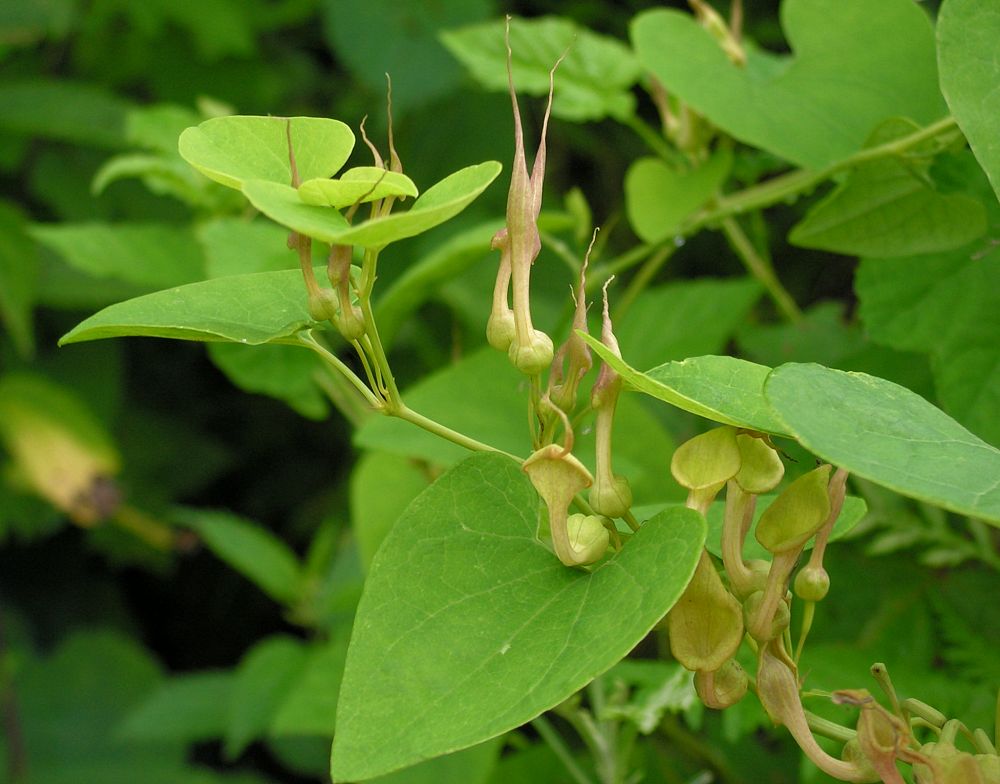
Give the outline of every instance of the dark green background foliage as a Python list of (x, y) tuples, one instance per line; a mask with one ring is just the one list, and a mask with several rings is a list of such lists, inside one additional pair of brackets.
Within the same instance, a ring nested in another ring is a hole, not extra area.
[[(121, 506), (111, 522), (84, 526), (27, 490), (9, 448), (0, 457), (0, 777), (20, 775), (20, 784), (261, 784), (329, 781), (329, 754), (351, 626), (364, 581), (385, 533), (402, 513), (410, 536), (389, 540), (402, 562), (447, 521), (424, 518), (409, 502), (467, 451), (397, 420), (334, 405), (315, 356), (294, 346), (240, 344), (218, 303), (231, 294), (238, 274), (270, 272), (260, 300), (235, 300), (256, 316), (262, 342), (309, 321), (288, 232), (254, 213), (239, 194), (208, 182), (178, 155), (182, 129), (227, 114), (333, 117), (367, 132), (384, 154), (386, 72), (391, 76), (394, 139), (406, 172), (422, 189), (467, 165), (497, 160), (505, 173), (454, 220), (382, 253), (374, 311), (407, 405), (521, 457), (528, 453), (523, 382), (502, 356), (483, 347), (497, 257), (488, 240), (502, 224), (513, 144), (499, 16), (547, 17), (511, 39), (530, 157), (542, 116), (549, 67), (572, 41), (557, 75), (542, 218), (543, 250), (532, 272), (532, 315), (558, 342), (567, 335), (572, 303), (567, 296), (595, 224), (590, 297), (616, 269), (610, 293), (624, 361), (639, 371), (694, 356), (729, 355), (776, 368), (787, 361), (862, 371), (899, 383), (950, 414), (939, 436), (987, 451), (977, 464), (960, 445), (943, 456), (949, 491), (927, 491), (938, 477), (903, 468), (886, 477), (878, 462), (899, 411), (921, 420), (923, 403), (885, 390), (883, 398), (858, 396), (875, 436), (815, 417), (833, 387), (801, 365), (771, 375), (766, 391), (786, 415), (776, 421), (739, 419), (758, 398), (722, 400), (707, 416), (780, 434), (790, 477), (814, 466), (803, 446), (852, 470), (851, 493), (866, 500), (869, 514), (830, 550), (831, 595), (819, 608), (802, 667), (808, 689), (871, 688), (868, 666), (886, 661), (901, 694), (920, 698), (972, 726), (990, 727), (1000, 680), (999, 552), (996, 528), (964, 514), (998, 515), (981, 499), (1000, 446), (1000, 205), (997, 112), (983, 104), (1000, 74), (980, 70), (963, 30), (975, 12), (968, 0), (952, 0), (935, 31), (935, 5), (789, 0), (783, 22), (776, 5), (746, 2), (747, 65), (742, 73), (689, 18), (663, 9), (663, 3), (578, 1), (498, 3), (493, 0), (14, 0), (0, 3), (0, 417), (5, 382), (28, 374), (68, 399), (70, 426), (106, 432), (120, 457)], [(486, 676), (515, 689), (578, 689), (639, 641), (635, 654), (593, 681), (584, 699), (632, 747), (622, 757), (646, 782), (825, 782), (754, 701), (723, 712), (701, 710), (645, 600), (619, 592), (615, 614), (631, 616), (622, 636), (601, 649), (580, 643), (579, 658), (552, 663), (551, 679), (535, 679), (529, 662), (511, 674), (494, 660)], [(496, 722), (465, 730), (442, 721), (426, 729), (436, 752), (499, 738), (387, 775), (387, 782), (570, 782), (565, 763), (545, 740), (549, 731), (591, 776), (589, 749), (561, 718), (509, 731), (489, 681), (466, 690)], [(650, 396), (626, 394), (616, 417), (616, 469), (630, 476), (636, 504), (656, 511), (685, 497), (668, 473), (675, 445), (705, 429), (669, 385), (678, 365), (629, 378), (639, 388), (680, 408), (658, 405)], [(475, 458), (432, 492), (480, 494), (481, 516), (541, 564), (536, 589), (558, 592), (568, 573), (545, 552), (531, 547), (525, 478), (500, 458)], [(106, 305), (203, 280), (190, 323), (130, 329), (120, 310), (80, 340), (127, 333), (237, 342), (188, 342), (135, 336), (56, 347), (58, 339)], [(654, 554), (692, 546), (679, 509), (662, 512), (674, 522), (677, 542), (655, 529), (619, 564), (637, 583), (659, 580), (655, 596), (672, 603), (687, 578), (658, 568)], [(700, 115), (712, 155), (693, 162), (661, 135), (650, 76)], [(788, 196), (699, 222), (720, 195), (797, 168), (817, 174)], [(447, 575), (422, 575), (419, 564), (376, 572), (366, 598), (416, 594), (440, 576), (438, 603), (448, 603)], [(390, 724), (396, 703), (379, 708), (387, 715), (384, 736), (354, 730), (340, 743), (381, 766), (378, 744), (407, 745)], [(952, 112), (960, 127), (870, 161), (850, 156), (906, 138)], [(489, 568), (488, 546), (470, 534), (439, 562), (461, 559)], [(786, 297), (746, 269), (748, 255), (773, 268)], [(550, 607), (553, 627), (587, 603), (575, 593)], [(385, 683), (353, 691), (350, 711), (385, 698)], [(505, 636), (457, 624), (471, 650)], [(542, 628), (528, 649), (541, 672), (550, 666)], [(887, 459), (933, 465), (933, 453), (889, 450)], [(806, 707), (836, 720), (848, 720), (818, 695)], [(376, 629), (359, 643), (373, 659), (385, 639)], [(587, 462), (594, 436), (583, 428), (576, 452)], [(359, 142), (349, 165), (371, 165)], [(488, 488), (468, 477), (490, 469)]]

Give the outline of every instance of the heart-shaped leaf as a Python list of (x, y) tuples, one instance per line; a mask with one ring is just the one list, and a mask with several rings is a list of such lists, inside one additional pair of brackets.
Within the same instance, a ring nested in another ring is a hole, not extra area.
[(771, 368), (729, 356), (704, 356), (666, 363), (645, 372), (636, 370), (589, 335), (579, 331), (577, 332), (600, 357), (616, 371), (630, 387), (689, 412), (721, 423), (779, 435), (788, 435), (787, 428), (775, 417), (763, 395), (763, 384)]
[(935, 504), (954, 511), (1000, 524), (1000, 451), (979, 439), (922, 397), (899, 385), (867, 374), (834, 370), (819, 365), (790, 363), (773, 370), (766, 381), (765, 394), (776, 413), (804, 446), (824, 460), (905, 495)]
[(750, 48), (745, 68), (733, 64), (710, 34), (689, 15), (677, 11), (655, 10), (642, 13), (632, 22), (631, 36), (639, 58), (665, 88), (734, 137), (805, 167), (821, 167), (857, 151), (873, 128), (887, 117), (904, 116), (924, 125), (943, 116), (946, 110), (938, 90), (932, 25), (923, 9), (910, 0), (785, 0), (781, 8), (782, 25), (795, 56), (778, 57)]
[(364, 203), (381, 199), (388, 196), (403, 197), (416, 197), (418, 193), (417, 187), (410, 178), (403, 174), (373, 166), (349, 168), (338, 179), (317, 178), (304, 181), (299, 187), (299, 197), (304, 203), (317, 206), (333, 207), (339, 209), (358, 203)]
[(630, 166), (625, 179), (626, 210), (630, 224), (641, 239), (651, 244), (678, 233), (684, 220), (705, 204), (716, 192), (725, 180), (732, 165), (732, 152), (725, 148), (716, 153), (706, 162), (697, 168), (685, 171), (672, 167), (659, 158), (641, 158)]
[(255, 345), (289, 337), (313, 323), (308, 313), (302, 274), (298, 269), (222, 277), (157, 292), (112, 305), (91, 316), (61, 338), (60, 345), (97, 339), (128, 336), (147, 336), (203, 341), (227, 341)]
[(988, 54), (994, 52), (1000, 36), (1000, 9), (995, 4), (978, 0), (948, 0), (942, 5), (937, 22), (938, 59), (940, 70), (940, 86), (947, 102), (998, 196), (1000, 198), (1000, 137), (997, 119), (1000, 114), (1000, 92), (996, 89), (1000, 79), (1000, 62)]
[[(852, 171), (846, 181), (825, 199), (817, 204), (789, 234), (789, 241), (800, 246), (827, 250), (848, 255), (869, 255), (885, 258), (949, 250), (966, 244), (986, 233), (987, 223), (985, 208), (978, 200), (961, 193), (939, 193), (929, 180), (930, 158), (916, 162), (887, 158), (863, 165)], [(869, 139), (869, 146), (876, 146), (913, 132), (914, 124), (897, 118), (884, 123)]]
[(501, 171), (499, 162), (489, 161), (459, 170), (437, 183), (420, 196), (409, 210), (351, 225), (335, 210), (304, 204), (295, 189), (279, 183), (253, 179), (244, 185), (243, 192), (255, 207), (277, 222), (307, 236), (332, 244), (381, 247), (395, 241), (422, 233), (455, 216), (484, 191)]
[(180, 136), (178, 145), (181, 156), (196, 169), (211, 179), (229, 187), (239, 189), (247, 180), (263, 180), (290, 185), (292, 181), (289, 147), (290, 138), (300, 181), (330, 177), (344, 165), (354, 146), (354, 134), (347, 125), (337, 120), (305, 117), (230, 116), (214, 118), (186, 130)]
[(364, 779), (474, 744), (518, 726), (562, 701), (622, 658), (674, 604), (693, 573), (704, 539), (704, 520), (690, 509), (673, 509), (648, 521), (620, 552), (590, 572), (565, 567), (536, 539), (540, 502), (517, 463), (497, 454), (476, 454), (449, 471), (409, 506), (376, 553), (358, 610), (342, 685), (332, 759), (334, 781)]

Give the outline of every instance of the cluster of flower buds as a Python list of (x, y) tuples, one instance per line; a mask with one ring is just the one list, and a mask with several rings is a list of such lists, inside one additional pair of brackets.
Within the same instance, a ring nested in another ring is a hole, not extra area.
[[(513, 79), (512, 54), (509, 38), (509, 16), (506, 29), (507, 69), (514, 119), (515, 150), (506, 213), (506, 226), (493, 237), (492, 247), (501, 251), (500, 266), (494, 290), (493, 305), (487, 326), (487, 337), (492, 346), (507, 353), (513, 365), (528, 376), (538, 376), (553, 362), (554, 348), (551, 338), (542, 331), (534, 328), (530, 311), (530, 274), (532, 266), (541, 249), (541, 243), (537, 222), (541, 207), (546, 154), (546, 136), (551, 107), (556, 63), (550, 72), (550, 91), (542, 127), (541, 137), (530, 175), (527, 166), (522, 125)], [(507, 301), (510, 295), (513, 306)]]

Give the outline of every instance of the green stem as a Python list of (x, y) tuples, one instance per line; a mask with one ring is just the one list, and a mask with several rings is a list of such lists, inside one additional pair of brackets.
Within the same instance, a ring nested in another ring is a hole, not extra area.
[(506, 456), (521, 463), (523, 459), (497, 448), (479, 441), (456, 431), (409, 408), (401, 402), (398, 407), (394, 407), (386, 411), (386, 413), (418, 426), (431, 433), (472, 451), (495, 452)]
[(769, 260), (757, 250), (736, 219), (730, 216), (722, 219), (722, 228), (727, 239), (747, 269), (765, 288), (777, 307), (788, 320), (794, 323), (801, 321), (802, 314), (796, 303), (777, 277)]
[(579, 766), (559, 734), (545, 716), (541, 715), (532, 720), (532, 724), (542, 738), (550, 747), (563, 764), (570, 776), (579, 784), (594, 784)]
[(843, 159), (816, 170), (797, 170), (727, 196), (720, 197), (713, 206), (693, 216), (684, 226), (684, 235), (690, 235), (707, 225), (715, 223), (727, 217), (767, 207), (790, 198), (794, 199), (813, 188), (840, 171), (883, 158), (899, 155), (924, 142), (955, 129), (957, 125), (953, 117), (949, 116), (901, 138), (873, 147), (861, 150)]
[(316, 340), (315, 336), (310, 332), (300, 333), (294, 340), (282, 341), (293, 345), (303, 345), (314, 351), (329, 365), (355, 388), (373, 410), (383, 410), (383, 403), (345, 363), (332, 352)]
[(359, 428), (373, 412), (370, 406), (358, 396), (357, 391), (343, 375), (327, 366), (324, 366), (314, 374), (314, 379), (335, 407), (355, 429)]

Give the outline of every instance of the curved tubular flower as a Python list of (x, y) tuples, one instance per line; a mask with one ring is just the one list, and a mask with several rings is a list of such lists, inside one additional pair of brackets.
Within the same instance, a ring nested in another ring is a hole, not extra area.
[(554, 444), (549, 444), (533, 453), (522, 465), (536, 490), (547, 506), (553, 546), (556, 555), (566, 566), (578, 566), (592, 561), (590, 547), (585, 547), (582, 551), (573, 547), (568, 528), (568, 511), (575, 495), (590, 486), (593, 480), (587, 468), (564, 448)]

